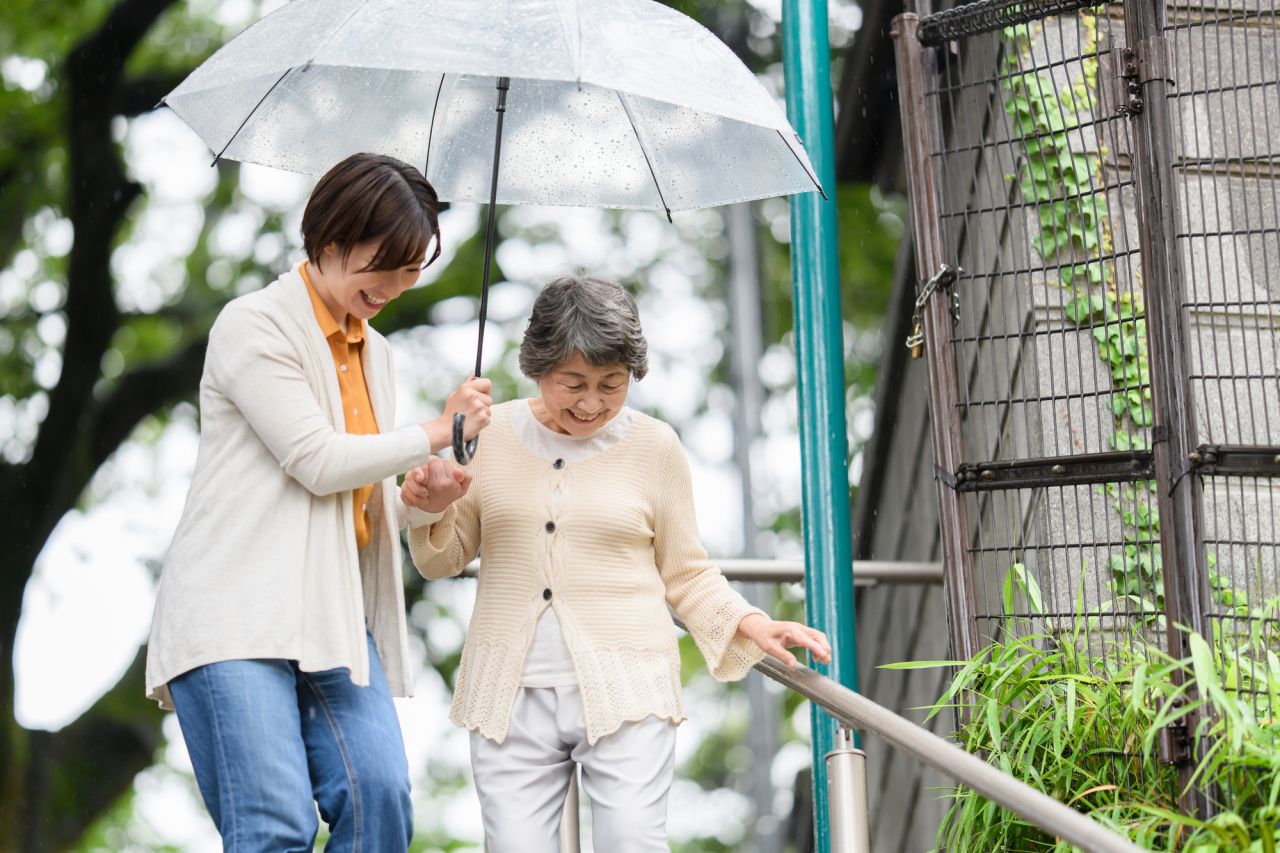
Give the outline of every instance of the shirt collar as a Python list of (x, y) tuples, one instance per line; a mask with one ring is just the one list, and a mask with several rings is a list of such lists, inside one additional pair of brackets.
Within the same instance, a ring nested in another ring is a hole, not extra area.
[(351, 344), (363, 343), (364, 338), (364, 321), (347, 314), (347, 330), (345, 334), (316, 291), (307, 272), (308, 261), (303, 260), (297, 269), (306, 286), (317, 321), (326, 339), (337, 337)]

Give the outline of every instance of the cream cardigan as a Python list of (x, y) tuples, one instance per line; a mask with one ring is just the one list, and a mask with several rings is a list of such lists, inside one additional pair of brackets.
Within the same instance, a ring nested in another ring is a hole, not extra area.
[(419, 571), (429, 579), (455, 575), (480, 551), (480, 583), (456, 684), (450, 720), (499, 742), (505, 738), (524, 662), (540, 614), (553, 606), (575, 667), (582, 696), (589, 743), (616, 730), (623, 722), (654, 716), (678, 722), (684, 719), (676, 631), (666, 605), (682, 616), (716, 679), (739, 680), (763, 655), (753, 642), (735, 637), (737, 624), (755, 609), (730, 587), (699, 543), (688, 465), (674, 430), (662, 422), (636, 412), (627, 435), (609, 450), (579, 462), (540, 459), (522, 445), (512, 427), (512, 406), (528, 404), (522, 400), (493, 407), (493, 423), (483, 432), (471, 489), (434, 524), (410, 529), (410, 549)]
[[(357, 685), (369, 684), (366, 626), (372, 631), (393, 695), (410, 695), (412, 680), (409, 670), (398, 530), (407, 520), (421, 524), (435, 517), (402, 505), (394, 476), (423, 463), (431, 454), (429, 438), (418, 425), (396, 430), (391, 352), (385, 338), (368, 328), (361, 360), (381, 435), (348, 435), (333, 360), (296, 267), (262, 290), (234, 299), (222, 310), (211, 330), (200, 388), (201, 439), (193, 479), (181, 519), (164, 562), (149, 642), (146, 679), (147, 695), (171, 709), (167, 682), (192, 668), (222, 660), (260, 658), (292, 659), (308, 672), (345, 667)], [(355, 546), (352, 489), (379, 482), (372, 498), (373, 538), (362, 550)]]

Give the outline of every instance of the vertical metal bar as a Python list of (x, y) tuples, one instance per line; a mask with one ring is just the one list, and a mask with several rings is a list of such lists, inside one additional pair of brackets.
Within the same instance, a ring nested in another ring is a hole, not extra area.
[[(932, 72), (932, 58), (925, 55), (917, 36), (918, 16), (909, 12), (895, 17), (891, 32), (896, 42), (896, 58), (917, 271), (922, 280), (936, 273), (944, 262), (938, 190), (931, 154), (930, 133), (937, 121), (931, 122), (925, 98), (925, 75)], [(924, 312), (925, 353), (930, 381), (929, 408), (936, 465), (940, 475), (954, 476), (962, 463), (963, 441), (957, 410), (959, 395), (958, 368), (950, 336), (952, 318), (945, 295), (931, 299)], [(965, 661), (977, 653), (978, 643), (968, 547), (969, 526), (966, 508), (958, 493), (938, 476), (937, 483), (944, 562), (944, 595), (948, 610), (954, 656)]]
[(762, 355), (763, 329), (760, 307), (760, 261), (755, 219), (751, 202), (728, 205), (723, 209), (729, 246), (727, 282), (730, 329), (730, 364), (735, 400), (734, 414), (735, 462), (743, 481), (741, 534), (743, 538), (741, 555), (749, 559), (757, 556), (759, 529), (754, 517), (753, 487), (750, 450), (759, 433), (759, 419), (765, 393), (757, 370)]
[[(1169, 111), (1163, 0), (1136, 0), (1126, 5), (1126, 41), (1136, 52), (1141, 104), (1134, 131), (1140, 248), (1143, 265), (1143, 288), (1148, 330), (1151, 386), (1154, 413), (1153, 456), (1159, 490), (1160, 536), (1170, 652), (1180, 658), (1189, 654), (1186, 637), (1176, 626), (1185, 625), (1206, 634), (1206, 577), (1200, 515), (1202, 495), (1201, 479), (1191, 468), (1191, 456), (1196, 446), (1193, 399), (1188, 380), (1187, 351), (1188, 335), (1181, 306), (1186, 302), (1186, 288), (1176, 241), (1178, 213), (1173, 191), (1172, 127)], [(1183, 808), (1197, 810), (1202, 818), (1211, 815), (1209, 798), (1198, 792), (1184, 799)], [(1187, 731), (1194, 731), (1195, 720), (1190, 720)]]
[[(738, 203), (725, 208), (725, 220), (729, 242), (728, 295), (731, 323), (731, 370), (735, 400), (734, 412), (735, 462), (742, 478), (742, 558), (757, 558), (759, 530), (754, 515), (751, 451), (758, 433), (764, 391), (758, 372), (763, 342), (763, 327), (760, 308), (760, 265), (757, 227), (751, 203)], [(751, 723), (748, 735), (751, 757), (749, 790), (756, 807), (753, 837), (756, 853), (780, 853), (782, 845), (781, 824), (773, 815), (772, 761), (779, 747), (776, 697), (770, 693), (760, 672), (747, 674), (746, 683)], [(745, 583), (743, 593), (751, 604), (771, 612), (773, 604), (773, 584), (764, 583)]]
[[(830, 191), (826, 199), (813, 192), (792, 196), (790, 212), (794, 322), (798, 369), (798, 399), (803, 481), (802, 513), (806, 555), (806, 613), (809, 623), (828, 634), (833, 652), (828, 674), (839, 683), (856, 690), (857, 670), (848, 477), (844, 363), (839, 270), (833, 121), (827, 0), (784, 0), (782, 19), (787, 108), (790, 119), (803, 140), (820, 182)], [(815, 705), (811, 711), (814, 782), (815, 845), (818, 852), (829, 850), (828, 802), (824, 756), (833, 747), (836, 723)]]
[(835, 747), (826, 757), (826, 761), (831, 811), (831, 853), (870, 853), (869, 814), (866, 784), (866, 754), (853, 746), (853, 731), (842, 725), (837, 731)]

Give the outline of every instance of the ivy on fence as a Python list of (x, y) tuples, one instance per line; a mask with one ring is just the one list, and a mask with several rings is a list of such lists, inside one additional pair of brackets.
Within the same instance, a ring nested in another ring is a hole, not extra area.
[[(1069, 292), (1061, 310), (1065, 320), (1077, 328), (1091, 329), (1097, 352), (1110, 378), (1110, 409), (1113, 419), (1112, 448), (1119, 450), (1141, 450), (1150, 447), (1145, 429), (1153, 423), (1145, 321), (1140, 296), (1132, 289), (1121, 291), (1117, 282), (1104, 170), (1105, 145), (1089, 150), (1074, 142), (1098, 105), (1097, 10), (1084, 10), (1077, 16), (1084, 35), (1080, 79), (1063, 88), (1044, 72), (1021, 70), (1040, 25), (1021, 24), (1003, 29), (1006, 51), (1002, 73), (1006, 113), (1010, 116), (1012, 133), (1023, 143), (1018, 173), (1007, 178), (1016, 181), (1023, 200), (1036, 208), (1038, 223), (1033, 246), (1045, 264), (1059, 267), (1058, 284)], [(1163, 581), (1159, 548), (1159, 523), (1154, 480), (1135, 484), (1109, 484), (1104, 488), (1123, 526), (1124, 549), (1109, 558), (1110, 590), (1117, 600), (1127, 599), (1155, 619), (1163, 610)]]

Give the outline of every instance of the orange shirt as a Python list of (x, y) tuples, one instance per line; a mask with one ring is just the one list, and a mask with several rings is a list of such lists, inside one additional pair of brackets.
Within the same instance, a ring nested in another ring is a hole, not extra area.
[[(299, 271), (308, 291), (316, 318), (329, 345), (335, 366), (345, 417), (345, 431), (350, 434), (377, 434), (379, 430), (368, 393), (361, 358), (364, 342), (364, 321), (347, 315), (347, 331), (342, 329), (318, 295), (307, 274), (307, 262), (303, 261)], [(364, 547), (371, 539), (370, 521), (367, 507), (373, 488), (372, 484), (353, 491), (356, 542), (359, 547)]]

